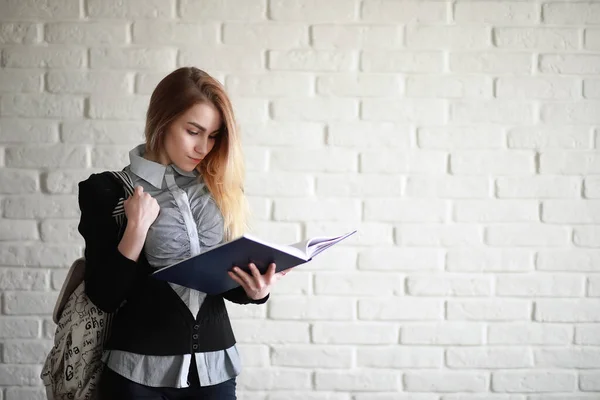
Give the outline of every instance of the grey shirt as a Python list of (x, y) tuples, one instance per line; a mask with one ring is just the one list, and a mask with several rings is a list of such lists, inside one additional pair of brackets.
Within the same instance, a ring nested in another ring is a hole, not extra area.
[[(223, 217), (214, 200), (197, 171), (185, 172), (173, 164), (166, 166), (143, 158), (145, 144), (140, 144), (129, 152), (130, 164), (124, 169), (132, 179), (134, 186), (142, 186), (144, 191), (156, 199), (160, 207), (159, 215), (149, 229), (144, 247), (144, 251), (150, 265), (157, 268), (163, 267), (201, 253), (221, 243), (224, 237)], [(147, 386), (180, 388), (190, 386), (187, 378), (191, 363), (191, 356), (195, 357), (200, 384), (204, 386), (219, 384), (236, 376), (241, 372), (241, 361), (235, 345), (230, 348), (213, 352), (168, 356), (155, 356), (136, 354), (118, 350), (109, 350), (104, 353), (103, 359), (109, 368), (130, 380)], [(171, 283), (172, 288), (186, 305), (195, 318), (206, 295), (202, 292)]]

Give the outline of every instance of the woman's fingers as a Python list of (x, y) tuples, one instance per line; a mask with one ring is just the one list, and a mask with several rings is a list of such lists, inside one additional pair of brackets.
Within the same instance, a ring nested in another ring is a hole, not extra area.
[(255, 288), (254, 279), (240, 268), (236, 266), (233, 269), (234, 274), (235, 274), (245, 283), (241, 286), (254, 290)]

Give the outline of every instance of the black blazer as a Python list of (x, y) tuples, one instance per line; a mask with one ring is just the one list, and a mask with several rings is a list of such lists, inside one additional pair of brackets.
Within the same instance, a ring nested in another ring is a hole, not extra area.
[(175, 355), (222, 350), (235, 345), (235, 339), (223, 298), (239, 304), (260, 304), (266, 302), (269, 296), (257, 301), (251, 300), (240, 286), (221, 295), (207, 295), (195, 319), (185, 304), (166, 282), (154, 279), (149, 275), (153, 270), (142, 252), (137, 262), (129, 259), (121, 254), (117, 249), (122, 233), (112, 215), (112, 211), (120, 198), (126, 197), (122, 184), (108, 172), (98, 174), (93, 174), (86, 180), (79, 183), (79, 203), (81, 217), (78, 229), (85, 240), (85, 292), (94, 304), (101, 310), (108, 313), (116, 311), (106, 349), (117, 349), (145, 355)]

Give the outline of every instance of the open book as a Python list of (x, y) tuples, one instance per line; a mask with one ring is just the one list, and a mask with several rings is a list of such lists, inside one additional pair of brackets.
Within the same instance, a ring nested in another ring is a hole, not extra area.
[(252, 262), (257, 266), (260, 272), (264, 274), (271, 262), (276, 263), (276, 272), (304, 264), (323, 251), (354, 234), (355, 230), (340, 236), (334, 237), (317, 237), (289, 245), (280, 245), (271, 243), (246, 234), (232, 241), (216, 246), (205, 252), (160, 269), (151, 274), (155, 278), (174, 283), (201, 291), (210, 294), (219, 294), (239, 286), (227, 273), (236, 265), (245, 271), (249, 272), (248, 264)]

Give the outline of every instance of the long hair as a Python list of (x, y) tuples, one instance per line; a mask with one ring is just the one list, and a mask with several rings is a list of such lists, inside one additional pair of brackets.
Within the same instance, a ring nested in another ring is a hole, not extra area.
[(214, 146), (196, 168), (213, 197), (223, 216), (226, 242), (242, 235), (247, 228), (249, 210), (244, 194), (243, 186), (245, 175), (244, 163), (240, 140), (231, 102), (222, 85), (207, 73), (195, 67), (183, 67), (172, 72), (159, 82), (151, 96), (146, 118), (145, 135), (146, 143), (145, 150), (151, 154), (160, 154), (168, 127), (175, 119), (196, 103), (211, 102), (220, 112), (223, 124)]

